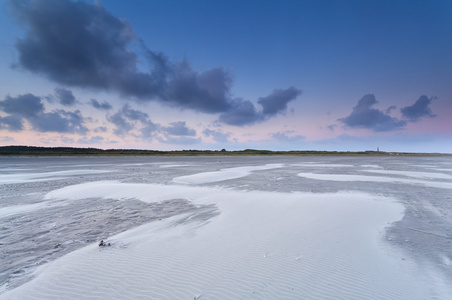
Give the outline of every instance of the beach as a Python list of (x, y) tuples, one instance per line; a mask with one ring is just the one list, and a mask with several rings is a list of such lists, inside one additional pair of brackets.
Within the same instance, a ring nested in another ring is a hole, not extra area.
[(3, 229), (1, 238), (0, 299), (339, 299), (452, 299), (452, 249), (451, 245), (452, 205), (452, 159), (448, 157), (277, 157), (270, 157), (15, 157), (1, 157), (0, 189), (1, 193), (0, 221)]

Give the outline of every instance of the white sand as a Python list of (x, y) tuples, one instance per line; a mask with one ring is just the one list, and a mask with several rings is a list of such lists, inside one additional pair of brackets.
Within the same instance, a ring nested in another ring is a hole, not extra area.
[(66, 176), (85, 175), (90, 174), (94, 174), (105, 173), (109, 171), (97, 170), (68, 170), (66, 171), (58, 171), (37, 173), (9, 174), (0, 174), (0, 184), (9, 184), (29, 182), (33, 182), (47, 180), (51, 178), (54, 180), (62, 179)]
[[(398, 184), (419, 185), (423, 185), (429, 187), (439, 188), (452, 189), (452, 181), (419, 180), (411, 179), (396, 177), (386, 177), (374, 176), (360, 175), (352, 174), (354, 175), (340, 174), (331, 174), (309, 173), (298, 173), (297, 175), (300, 177), (319, 180), (339, 181), (348, 182), (371, 182), (394, 183)], [(400, 174), (410, 174), (407, 172), (401, 172)], [(374, 172), (374, 170), (369, 170), (369, 172)], [(384, 171), (381, 173), (385, 173), (388, 171)]]
[[(94, 174), (99, 174), (109, 172), (102, 170), (67, 170), (63, 171), (58, 171), (37, 173), (9, 174), (0, 174), (0, 184), (13, 184), (20, 183), (44, 181), (55, 180), (60, 180), (65, 178), (68, 176), (72, 176)], [(64, 201), (53, 201), (49, 202), (42, 202), (31, 204), (14, 205), (10, 206), (0, 207), (0, 218), (9, 217), (17, 214), (21, 214), (26, 212), (30, 212), (42, 209), (60, 205), (64, 205)]]
[(44, 202), (39, 202), (41, 203), (30, 204), (18, 205), (3, 207), (0, 208), (0, 218), (3, 218), (23, 213), (27, 213), (41, 209), (48, 207), (48, 204)]
[(193, 165), (185, 164), (184, 165), (178, 164), (160, 164), (159, 167), (162, 168), (170, 168), (185, 167), (190, 167)]
[(338, 168), (349, 167), (353, 167), (353, 165), (337, 164), (330, 164), (312, 163), (299, 163), (295, 164), (292, 164), (292, 166), (308, 167), (317, 168)]
[(408, 177), (416, 178), (429, 179), (445, 179), (452, 180), (452, 175), (442, 173), (432, 172), (424, 172), (408, 171), (386, 170), (364, 170), (367, 172), (377, 173), (379, 174), (400, 175)]
[(268, 164), (263, 166), (255, 166), (239, 167), (223, 169), (219, 171), (198, 173), (198, 174), (177, 177), (173, 179), (173, 183), (186, 184), (196, 184), (216, 182), (248, 176), (251, 172), (255, 171), (268, 170), (277, 168), (281, 168), (285, 165), (281, 164)]
[[(220, 214), (210, 217), (192, 213), (152, 222), (109, 238), (112, 247), (99, 247), (95, 244), (73, 252), (37, 269), (35, 279), (17, 288), (0, 295), (0, 299), (195, 299), (288, 299), (433, 299), (445, 299), (452, 291), (443, 278), (432, 269), (426, 268), (420, 269), (415, 263), (403, 259), (403, 254), (387, 245), (382, 238), (385, 226), (403, 217), (403, 206), (388, 198), (361, 193), (339, 193), (329, 194), (260, 192), (180, 185), (130, 184), (114, 181), (103, 181), (70, 186), (52, 192), (45, 196), (47, 200), (68, 199), (72, 201), (85, 198), (100, 197), (124, 200), (134, 198), (149, 202), (184, 198), (196, 205), (216, 204)], [(211, 174), (183, 177), (185, 183), (209, 181)], [(219, 173), (214, 176), (216, 181), (232, 178), (231, 170), (225, 170), (223, 179)], [(236, 173), (246, 174), (249, 170), (243, 169)]]
[(378, 165), (361, 165), (361, 167), (366, 168), (371, 168), (382, 169), (382, 167)]

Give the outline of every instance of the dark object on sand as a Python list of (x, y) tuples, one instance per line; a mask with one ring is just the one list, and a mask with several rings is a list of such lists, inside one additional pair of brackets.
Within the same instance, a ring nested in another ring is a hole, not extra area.
[(106, 243), (102, 240), (99, 242), (99, 246), (101, 247), (106, 246), (111, 246), (111, 245), (109, 242), (108, 244)]

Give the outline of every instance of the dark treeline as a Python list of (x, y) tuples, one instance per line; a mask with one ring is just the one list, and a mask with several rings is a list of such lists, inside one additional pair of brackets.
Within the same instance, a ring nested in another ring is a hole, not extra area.
[(346, 152), (344, 151), (302, 151), (298, 150), (290, 151), (276, 151), (249, 149), (234, 151), (228, 151), (224, 149), (220, 150), (182, 150), (168, 151), (146, 150), (122, 149), (108, 149), (106, 150), (94, 148), (55, 147), (14, 146), (4, 146), (0, 148), (0, 156), (191, 156), (214, 155), (282, 155), (305, 156), (387, 156), (391, 155), (414, 156), (424, 156), (443, 155), (445, 154), (421, 153), (395, 153), (379, 151)]

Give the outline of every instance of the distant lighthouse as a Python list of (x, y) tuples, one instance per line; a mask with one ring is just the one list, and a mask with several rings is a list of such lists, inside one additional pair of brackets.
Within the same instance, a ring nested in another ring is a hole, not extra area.
[(377, 147), (377, 152), (379, 152), (379, 147)]

